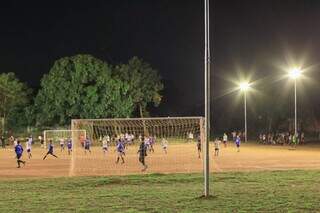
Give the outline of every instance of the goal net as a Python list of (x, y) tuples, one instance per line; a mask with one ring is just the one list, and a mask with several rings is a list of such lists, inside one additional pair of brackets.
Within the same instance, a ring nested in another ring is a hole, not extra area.
[[(203, 171), (202, 162), (202, 155), (200, 151), (204, 136), (203, 121), (203, 117), (167, 117), (163, 118), (141, 118), (119, 119), (80, 119), (72, 120), (71, 131), (85, 131), (90, 149), (85, 149), (84, 142), (78, 137), (73, 137), (73, 150), (70, 175), (118, 175), (135, 174), (141, 172), (142, 165), (139, 161), (138, 147), (143, 139), (148, 146), (147, 155), (145, 158), (145, 162), (148, 168), (145, 172), (158, 173), (199, 172)], [(116, 145), (123, 141), (125, 145), (124, 154), (120, 156)]]

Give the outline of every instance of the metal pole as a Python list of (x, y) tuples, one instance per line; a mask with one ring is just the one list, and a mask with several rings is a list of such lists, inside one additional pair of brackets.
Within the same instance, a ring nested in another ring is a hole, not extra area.
[(294, 87), (295, 87), (294, 89), (295, 91), (294, 90), (295, 94), (295, 137), (297, 137), (297, 81), (295, 78)]
[(244, 109), (245, 123), (245, 142), (247, 142), (247, 110), (246, 95), (246, 91), (244, 91)]
[(209, 150), (210, 130), (210, 39), (209, 34), (210, 36), (209, 29), (209, 0), (205, 0), (205, 137), (204, 168), (204, 196), (207, 197), (209, 196)]

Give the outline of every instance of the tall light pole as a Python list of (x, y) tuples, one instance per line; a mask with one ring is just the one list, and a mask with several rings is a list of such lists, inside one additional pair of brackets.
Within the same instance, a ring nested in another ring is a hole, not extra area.
[(250, 84), (247, 82), (242, 82), (244, 83), (240, 83), (240, 90), (243, 91), (244, 95), (244, 112), (245, 128), (245, 142), (247, 142), (247, 104), (246, 95), (247, 91), (250, 87)]
[(209, 0), (204, 0), (205, 6), (204, 4), (205, 12), (205, 61), (204, 59), (205, 67), (205, 77), (205, 110), (205, 137), (204, 168), (204, 196), (207, 197), (209, 196), (209, 151), (210, 129), (210, 41), (209, 20)]
[(294, 94), (295, 110), (295, 117), (294, 124), (295, 132), (295, 136), (296, 138), (298, 134), (297, 127), (297, 78), (299, 78), (301, 74), (301, 70), (298, 68), (293, 68), (289, 73), (289, 77), (294, 80)]

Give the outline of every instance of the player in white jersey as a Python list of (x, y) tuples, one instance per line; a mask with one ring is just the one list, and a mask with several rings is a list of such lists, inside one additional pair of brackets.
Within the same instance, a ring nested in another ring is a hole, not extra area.
[(26, 143), (26, 149), (28, 154), (28, 158), (31, 159), (32, 157), (31, 151), (32, 145), (32, 138), (30, 137), (31, 138), (27, 138)]
[(226, 133), (224, 133), (223, 137), (223, 141), (224, 147), (228, 147), (227, 146), (228, 137)]
[(162, 148), (165, 153), (166, 154), (167, 154), (168, 142), (165, 138), (162, 138), (161, 143)]
[(105, 155), (107, 154), (108, 148), (108, 142), (107, 137), (109, 137), (109, 141), (110, 139), (110, 137), (108, 136), (104, 136), (106, 137), (103, 137), (102, 142), (102, 148)]
[(214, 141), (215, 152), (214, 156), (218, 156), (219, 154), (220, 146), (221, 140), (220, 142), (219, 138), (215, 138), (217, 139)]
[(187, 136), (187, 142), (192, 142), (194, 138), (194, 136), (192, 132), (189, 132)]
[(64, 138), (60, 138), (59, 142), (61, 151), (61, 153), (64, 149), (65, 143)]

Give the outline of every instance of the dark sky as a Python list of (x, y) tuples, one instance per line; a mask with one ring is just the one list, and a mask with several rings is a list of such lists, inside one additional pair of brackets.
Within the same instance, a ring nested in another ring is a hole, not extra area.
[[(54, 61), (61, 57), (84, 53), (91, 54), (112, 64), (126, 61), (133, 56), (139, 56), (153, 65), (162, 75), (166, 87), (163, 104), (154, 112), (159, 115), (198, 115), (202, 113), (199, 109), (203, 100), (204, 23), (203, 0), (143, 0), (39, 1), (12, 1), (1, 2), (0, 15), (0, 72), (15, 72), (20, 79), (27, 82), (32, 88), (37, 88), (43, 74), (48, 72)], [(215, 100), (215, 113), (231, 113), (224, 108), (235, 98), (235, 94), (222, 96), (232, 85), (226, 78), (238, 79), (238, 72), (252, 76), (253, 80), (267, 79), (279, 73), (278, 63), (286, 63), (290, 54), (295, 61), (304, 60), (304, 66), (318, 65), (320, 54), (320, 0), (211, 0), (211, 37), (213, 60), (213, 80)], [(309, 88), (312, 102), (316, 105), (320, 103), (314, 86)], [(281, 87), (281, 83), (275, 83), (264, 80), (258, 87), (264, 88), (266, 83), (273, 87)], [(316, 81), (320, 80), (318, 72), (313, 70), (312, 78)]]

